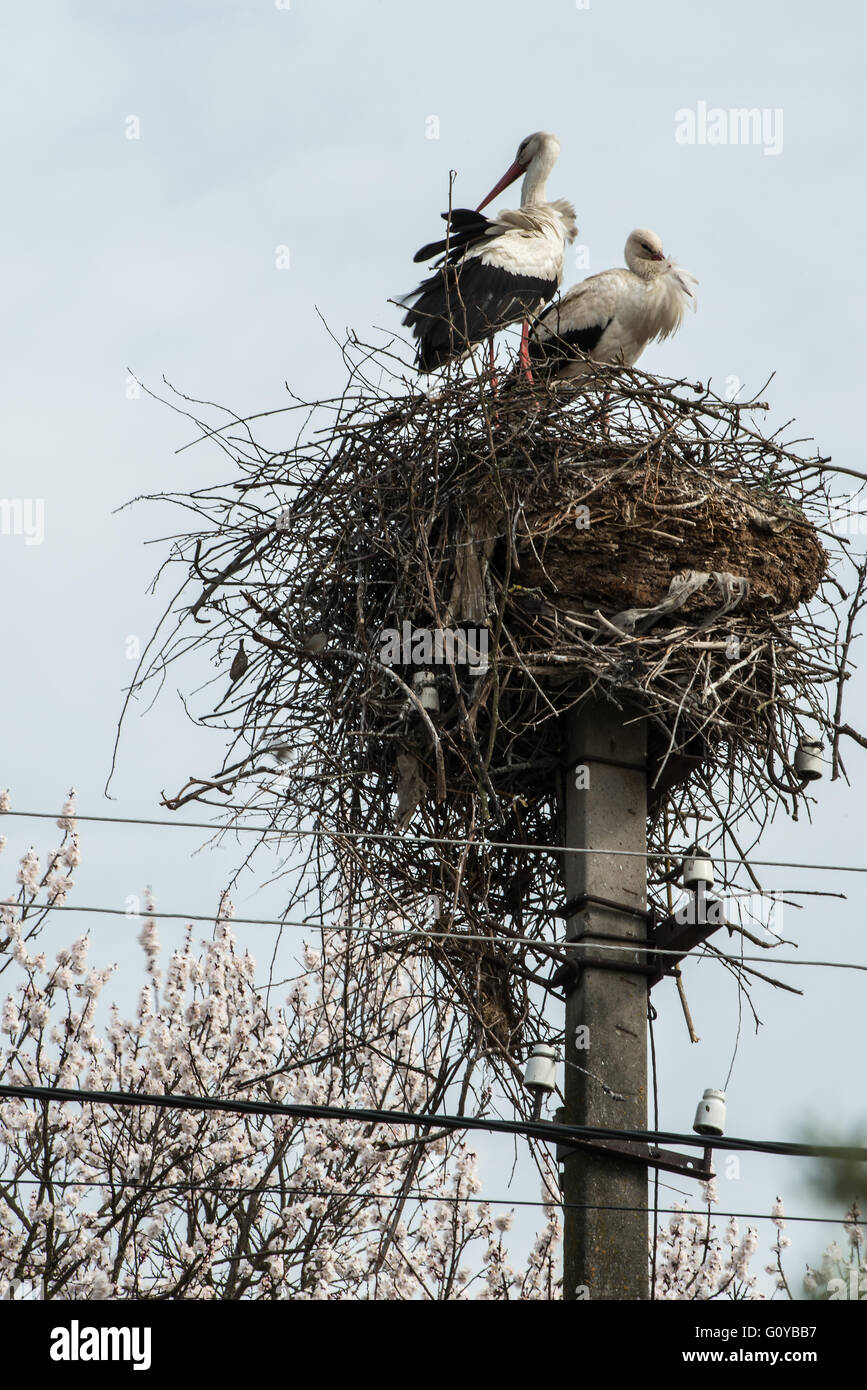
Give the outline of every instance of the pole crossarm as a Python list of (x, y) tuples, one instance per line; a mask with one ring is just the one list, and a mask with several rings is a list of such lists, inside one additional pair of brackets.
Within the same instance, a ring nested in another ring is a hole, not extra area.
[(711, 935), (721, 927), (727, 925), (725, 918), (725, 906), (723, 901), (703, 894), (692, 894), (687, 908), (661, 918), (651, 925), (651, 951), (654, 946), (659, 953), (678, 953), (652, 955), (653, 965), (650, 982), (651, 987), (666, 977), (674, 974), (679, 963), (697, 946), (707, 941)]
[(707, 1183), (715, 1177), (712, 1161), (712, 1150), (709, 1146), (704, 1149), (702, 1157), (681, 1154), (676, 1151), (633, 1140), (604, 1140), (588, 1139), (575, 1142), (556, 1141), (556, 1158), (560, 1164), (577, 1152), (588, 1150), (603, 1156), (608, 1154), (618, 1159), (624, 1158), (654, 1169), (696, 1179)]

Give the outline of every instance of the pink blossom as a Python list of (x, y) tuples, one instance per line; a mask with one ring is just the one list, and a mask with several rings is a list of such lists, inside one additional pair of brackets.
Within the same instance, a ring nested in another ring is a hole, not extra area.
[(20, 861), (20, 866), (15, 880), (28, 890), (35, 893), (39, 887), (40, 873), (40, 861), (34, 847), (31, 846)]
[(57, 822), (59, 828), (69, 831), (75, 831), (76, 827), (75, 813), (76, 809), (75, 804), (76, 793), (74, 787), (65, 802)]

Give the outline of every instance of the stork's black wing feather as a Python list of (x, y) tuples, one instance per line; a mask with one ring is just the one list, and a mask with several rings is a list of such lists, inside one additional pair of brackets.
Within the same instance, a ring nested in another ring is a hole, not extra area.
[(483, 213), (475, 210), (460, 208), (452, 208), (451, 213), (443, 212), (440, 217), (447, 222), (451, 219), (452, 225), (456, 227), (477, 226), (489, 225), (490, 221)]
[(443, 265), (423, 282), (413, 296), (415, 301), (403, 320), (404, 325), (411, 328), (418, 342), (417, 365), (420, 371), (430, 371), (452, 358), (461, 355), (475, 343), (524, 317), (529, 317), (556, 290), (556, 282), (539, 277), (515, 274), (495, 266), (485, 265), (476, 257), (455, 265)]
[[(544, 363), (553, 367), (565, 363), (574, 357), (576, 348), (583, 353), (590, 353), (597, 346), (612, 320), (612, 319), (579, 329), (561, 330), (541, 340), (532, 334), (529, 341), (529, 354), (532, 361), (538, 364)], [(543, 315), (540, 322), (544, 322), (547, 315)]]
[(491, 220), (480, 213), (467, 209), (453, 209), (451, 213), (442, 213), (442, 219), (451, 224), (448, 237), (426, 244), (412, 257), (415, 263), (428, 261), (447, 252), (447, 261), (452, 263), (461, 256), (463, 252), (479, 241), (483, 240), (492, 224)]

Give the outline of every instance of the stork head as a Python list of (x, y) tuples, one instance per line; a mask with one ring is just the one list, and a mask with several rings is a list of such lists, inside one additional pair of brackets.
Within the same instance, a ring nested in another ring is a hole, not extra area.
[(650, 279), (663, 272), (668, 266), (661, 240), (655, 232), (642, 228), (631, 231), (625, 246), (624, 257), (628, 268), (643, 278)]
[[(527, 176), (527, 183), (542, 189), (560, 153), (560, 140), (551, 133), (540, 131), (532, 134), (521, 141), (514, 160), (502, 177), (479, 205), (477, 210), (481, 211), (497, 196), (523, 175)], [(526, 195), (526, 188), (521, 202), (531, 201)]]

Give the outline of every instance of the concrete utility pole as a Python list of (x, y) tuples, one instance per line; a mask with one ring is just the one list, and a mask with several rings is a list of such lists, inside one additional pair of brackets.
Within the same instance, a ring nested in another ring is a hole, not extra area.
[[(616, 968), (618, 964), (646, 964), (646, 955), (606, 951), (591, 956), (602, 964), (584, 967), (566, 1000), (565, 1117), (569, 1124), (647, 1130), (647, 975)], [(635, 1300), (649, 1297), (647, 1199), (649, 1170), (640, 1163), (590, 1152), (577, 1152), (563, 1162), (565, 1203), (589, 1204), (588, 1210), (566, 1208), (564, 1222), (564, 1299)], [(645, 851), (647, 806), (646, 723), (595, 700), (566, 718), (567, 776), (564, 813), (565, 845), (589, 849)], [(642, 857), (589, 854), (564, 855), (567, 898), (577, 909), (567, 920), (566, 939), (646, 941), (646, 918), (592, 901), (603, 898), (639, 913), (646, 909), (646, 860)], [(638, 1208), (630, 1212), (595, 1210), (594, 1206)]]

